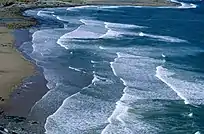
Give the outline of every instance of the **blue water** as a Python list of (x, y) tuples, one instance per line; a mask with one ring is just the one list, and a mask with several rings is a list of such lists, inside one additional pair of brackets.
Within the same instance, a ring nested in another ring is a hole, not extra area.
[(39, 26), (30, 29), (32, 36), (32, 42), (24, 43), (20, 49), (26, 53), (35, 60), (37, 65), (42, 67), (44, 72), (45, 77), (48, 82), (47, 86), (50, 90), (33, 107), (29, 115), (45, 122), (45, 126), (46, 134), (200, 134), (204, 133), (204, 69), (203, 57), (204, 55), (204, 5), (203, 1), (195, 1), (188, 0), (182, 7), (176, 8), (127, 7), (107, 6), (90, 6), (66, 8), (50, 8), (30, 10), (26, 11), (25, 15), (36, 17), (39, 21)]

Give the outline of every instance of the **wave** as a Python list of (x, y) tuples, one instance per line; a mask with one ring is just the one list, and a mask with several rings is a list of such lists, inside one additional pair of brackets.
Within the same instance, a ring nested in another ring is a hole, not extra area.
[[(67, 43), (62, 43), (65, 42), (72, 41), (72, 39), (76, 39), (78, 40), (83, 39), (81, 40), (92, 39), (102, 39), (117, 38), (121, 37), (124, 34), (128, 34), (128, 32), (124, 32), (126, 31), (119, 29), (122, 28), (124, 29), (129, 28), (143, 28), (143, 26), (132, 25), (126, 24), (114, 23), (91, 20), (81, 19), (79, 21), (83, 23), (83, 24), (79, 26), (79, 27), (72, 31), (63, 35), (58, 39), (57, 44), (58, 44), (66, 49), (69, 49), (69, 45), (68, 47)], [(118, 28), (117, 30), (113, 30), (112, 28)], [(95, 27), (97, 27), (97, 30), (95, 30)], [(101, 46), (100, 48), (102, 48)]]
[(141, 32), (137, 34), (142, 37), (148, 37), (152, 38), (157, 39), (160, 41), (168, 42), (179, 43), (184, 42), (182, 43), (187, 43), (187, 41), (182, 39), (177, 38), (169, 36), (154, 35)]
[(79, 9), (92, 8), (96, 8), (96, 10), (99, 6), (90, 5), (87, 5), (83, 6), (79, 6), (69, 7), (65, 10), (71, 11), (75, 11)]
[(159, 6), (155, 7), (149, 6), (131, 6), (125, 5), (127, 6), (123, 5), (125, 6), (99, 6), (101, 5), (96, 6), (92, 5), (93, 6), (89, 5), (85, 6), (81, 6), (71, 7), (67, 8), (67, 10), (72, 11), (79, 9), (86, 9), (84, 8), (90, 9), (88, 8), (97, 9), (113, 9), (124, 8), (128, 7), (133, 8), (168, 8), (177, 9), (175, 8), (184, 9), (197, 8), (197, 5), (192, 3), (178, 2), (180, 1), (174, 0), (169, 0), (172, 2), (180, 4), (181, 6), (176, 7), (174, 6)]
[(194, 133), (196, 134), (202, 134), (198, 131), (196, 132)]
[(177, 3), (182, 5), (176, 8), (180, 8), (187, 9), (192, 8), (197, 8), (197, 5), (190, 3), (190, 4), (182, 2), (180, 2), (176, 0), (169, 0), (172, 2)]
[(61, 18), (60, 16), (55, 16), (56, 18), (57, 19), (61, 21), (68, 22), (69, 22), (69, 20)]
[(51, 14), (55, 14), (54, 13), (53, 11), (47, 11), (41, 10), (37, 12), (37, 16), (39, 16), (43, 17), (44, 16), (51, 17), (50, 13)]
[(146, 28), (148, 27), (136, 25), (128, 24), (114, 23), (108, 22), (104, 22), (105, 25), (109, 28)]
[(78, 72), (87, 73), (79, 68), (76, 68), (69, 66), (69, 69), (74, 70)]
[(99, 49), (103, 49), (101, 50), (107, 49), (105, 47), (101, 46), (99, 46)]
[(110, 38), (121, 37), (121, 33), (120, 32), (114, 31), (110, 29), (106, 32), (106, 33), (100, 36), (99, 38)]
[[(96, 88), (96, 84), (101, 84), (105, 85), (110, 84), (113, 82), (106, 78), (97, 74), (94, 70), (93, 73), (93, 78), (91, 83), (87, 86), (83, 88), (78, 92), (66, 98), (63, 102), (63, 103), (53, 114), (48, 117), (44, 126), (47, 134), (57, 133), (62, 134), (70, 134), (77, 133), (75, 134), (86, 133), (90, 133), (90, 129), (99, 129), (97, 128), (105, 125), (109, 114), (114, 105), (112, 102), (102, 100), (90, 95), (86, 95), (86, 92), (92, 92)], [(92, 63), (95, 64), (94, 60)]]
[(156, 69), (156, 77), (158, 78), (167, 85), (174, 91), (176, 92), (179, 97), (183, 100), (185, 104), (197, 105), (204, 104), (203, 96), (204, 94), (204, 90), (203, 92), (202, 87), (204, 87), (204, 85), (200, 83), (190, 82), (187, 81), (174, 78), (172, 77), (176, 74), (172, 72), (171, 72), (167, 69), (161, 66), (158, 66)]
[(103, 25), (103, 22), (102, 21), (94, 20), (80, 19), (79, 21), (83, 23), (85, 25), (89, 25), (96, 26), (99, 25), (97, 26)]
[[(126, 114), (129, 108), (121, 102), (121, 98), (120, 100), (116, 102), (116, 106), (110, 117), (108, 119), (109, 124), (102, 130), (101, 134), (115, 133), (113, 132), (118, 131), (120, 132), (122, 130), (116, 129), (111, 129), (111, 128), (114, 123), (115, 122), (119, 121), (122, 125), (123, 126), (125, 126), (125, 123), (123, 119), (121, 118), (122, 114)], [(119, 53), (117, 53), (117, 57), (114, 59), (114, 62), (109, 62), (111, 63), (110, 64), (112, 70), (114, 74), (114, 75), (118, 77), (114, 67), (114, 63), (115, 62), (117, 61), (118, 58), (120, 58), (119, 55)], [(123, 83), (124, 86), (127, 87), (127, 85), (125, 81), (125, 79), (124, 81), (121, 77), (120, 79)], [(132, 130), (130, 130), (124, 132), (128, 134), (130, 133), (132, 132), (127, 132)], [(125, 93), (124, 92), (125, 88), (123, 91), (123, 95), (122, 95), (123, 97)]]
[(61, 134), (73, 134), (90, 133), (90, 129), (104, 125), (106, 121), (107, 117), (107, 113), (110, 108), (111, 110), (111, 106), (110, 102), (104, 101), (101, 100), (94, 97), (89, 96), (79, 93), (77, 93), (65, 99), (63, 103), (59, 109), (53, 114), (48, 117), (46, 121), (45, 126), (46, 134), (52, 134), (56, 133)]
[(171, 86), (171, 90), (172, 88), (182, 100), (183, 99), (185, 104), (189, 104), (189, 103), (188, 99), (183, 96), (180, 92), (175, 89), (177, 88), (175, 88), (165, 80), (166, 76), (168, 78), (169, 77), (173, 75), (174, 75), (174, 73), (168, 72), (169, 71), (161, 66), (158, 66), (156, 69), (156, 77), (157, 77), (162, 81), (168, 85), (170, 88)]
[[(156, 78), (155, 80), (153, 70), (147, 70), (152, 68), (152, 64), (159, 63), (163, 63), (160, 61), (154, 60), (150, 58), (146, 57), (138, 56), (130, 54), (125, 53), (117, 52), (117, 56), (114, 60), (114, 61), (110, 63), (111, 68), (115, 76), (118, 77), (123, 84), (124, 86), (123, 93), (120, 99), (116, 102), (116, 106), (110, 117), (108, 119), (109, 124), (102, 130), (101, 134), (118, 133), (128, 133), (126, 134), (139, 133), (141, 134), (146, 133), (156, 133), (157, 129), (153, 126), (138, 118), (135, 118), (136, 115), (132, 114), (128, 111), (133, 108), (130, 107), (132, 104), (144, 99), (164, 99), (170, 98), (175, 99), (174, 95), (170, 96), (166, 95), (168, 91), (161, 91), (160, 89), (164, 90), (165, 88), (160, 87), (156, 82)], [(156, 84), (155, 88), (154, 88), (154, 84)], [(155, 91), (155, 90), (159, 90), (160, 91)], [(147, 83), (151, 83), (150, 85)], [(155, 81), (153, 81), (154, 78)], [(153, 88), (154, 90), (152, 91)]]

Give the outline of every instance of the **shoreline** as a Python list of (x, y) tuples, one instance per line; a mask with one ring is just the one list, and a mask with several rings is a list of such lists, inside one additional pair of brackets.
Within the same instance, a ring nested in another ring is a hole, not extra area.
[[(17, 86), (21, 84), (24, 79), (35, 74), (35, 65), (28, 60), (15, 48), (14, 41), (14, 37), (12, 37), (12, 33), (11, 35), (12, 30), (23, 28), (28, 28), (32, 26), (37, 25), (38, 21), (34, 18), (22, 15), (24, 11), (30, 9), (42, 8), (63, 7), (83, 6), (88, 5), (124, 5), (151, 6), (178, 6), (178, 3), (168, 1), (164, 0), (159, 0), (159, 2), (155, 2), (149, 1), (151, 2), (143, 1), (139, 0), (135, 2), (125, 2), (121, 1), (118, 2), (113, 0), (109, 2), (109, 1), (104, 0), (100, 1), (92, 0), (87, 0), (87, 2), (85, 3), (72, 3), (64, 2), (48, 1), (24, 3), (23, 2), (13, 3), (11, 5), (3, 7), (0, 11), (0, 33), (4, 38), (4, 34), (6, 36), (3, 40), (1, 37), (0, 47), (1, 47), (3, 51), (1, 52), (0, 50), (0, 55), (5, 55), (3, 56), (7, 57), (8, 50), (10, 54), (15, 56), (18, 60), (21, 59), (20, 63), (21, 62), (23, 62), (16, 67), (11, 64), (12, 65), (7, 65), (2, 69), (0, 65), (0, 76), (1, 78), (1, 74), (7, 74), (8, 70), (6, 70), (7, 66), (12, 66), (11, 70), (17, 68), (21, 76), (18, 77), (20, 78), (14, 78), (14, 82), (10, 82), (13, 80), (4, 80), (11, 84), (8, 84), (2, 91), (0, 88), (0, 93), (3, 94), (0, 98), (0, 105), (3, 101), (4, 104), (9, 98), (10, 93), (14, 91)], [(3, 59), (7, 59), (5, 58), (1, 58), (0, 60), (3, 64)], [(24, 74), (24, 73), (27, 68), (28, 72)], [(9, 19), (6, 21), (1, 21), (5, 19)], [(14, 64), (19, 62), (17, 62), (15, 60)], [(3, 49), (5, 49), (5, 53), (4, 51)], [(2, 85), (1, 81), (0, 85)]]
[[(3, 76), (4, 80), (0, 82), (0, 95), (1, 93), (0, 100), (0, 119), (6, 124), (11, 122), (16, 119), (22, 118), (24, 126), (28, 126), (28, 128), (33, 127), (32, 129), (37, 128), (41, 131), (45, 131), (40, 125), (36, 125), (36, 121), (31, 121), (27, 119), (27, 115), (30, 109), (35, 102), (38, 101), (37, 98), (41, 97), (47, 92), (42, 92), (36, 95), (38, 97), (33, 97), (32, 94), (35, 88), (46, 88), (38, 85), (34, 86), (32, 90), (29, 95), (24, 93), (19, 95), (28, 95), (24, 98), (20, 98), (18, 102), (15, 102), (15, 98), (13, 101), (11, 98), (13, 96), (17, 98), (21, 89), (20, 87), (28, 80), (34, 80), (33, 77), (37, 76), (37, 79), (42, 79), (41, 72), (39, 72), (38, 67), (28, 58), (21, 52), (17, 48), (14, 41), (16, 37), (11, 34), (14, 30), (23, 28), (24, 29), (37, 25), (38, 21), (35, 19), (27, 16), (23, 16), (23, 11), (30, 9), (42, 8), (65, 7), (83, 6), (90, 5), (129, 5), (136, 6), (134, 5), (141, 6), (176, 6), (179, 4), (173, 3), (167, 5), (149, 4), (139, 3), (135, 4), (131, 3), (104, 3), (104, 1), (97, 1), (97, 2), (77, 4), (78, 3), (65, 3), (47, 2), (50, 4), (46, 5), (41, 3), (37, 4), (29, 3), (24, 5), (18, 4), (13, 4), (7, 7), (7, 6), (0, 10), (0, 52), (0, 62), (5, 64), (0, 66), (0, 78)], [(25, 106), (21, 105), (27, 97), (30, 102), (26, 102)], [(6, 125), (0, 124), (0, 127), (3, 126), (7, 129)], [(47, 86), (45, 81), (41, 84)], [(7, 21), (3, 22), (4, 19), (8, 19)], [(6, 64), (5, 61), (11, 61)], [(6, 118), (12, 118), (12, 121)], [(2, 87), (1, 85), (7, 85)], [(31, 126), (34, 124), (35, 126)], [(19, 108), (20, 105), (20, 110)]]
[(15, 47), (13, 44), (14, 44), (14, 40), (15, 40), (11, 33), (11, 32), (12, 31), (5, 27), (0, 27), (0, 62), (3, 63), (0, 67), (0, 78), (4, 78), (0, 80), (0, 92), (1, 96), (0, 97), (1, 99), (0, 104), (3, 104), (7, 102), (9, 98), (11, 92), (13, 92), (17, 86), (21, 84), (22, 80), (30, 76), (35, 73), (33, 66), (31, 62), (27, 61)]

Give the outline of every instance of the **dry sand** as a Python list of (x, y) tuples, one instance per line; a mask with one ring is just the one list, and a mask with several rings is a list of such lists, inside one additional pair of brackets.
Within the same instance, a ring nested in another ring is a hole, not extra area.
[(25, 78), (32, 75), (34, 72), (34, 68), (30, 62), (24, 59), (22, 55), (13, 47), (14, 39), (11, 33), (11, 32), (12, 31), (5, 27), (0, 27), (0, 101), (1, 99), (0, 104), (1, 104), (5, 102), (9, 99), (9, 96), (13, 89)]

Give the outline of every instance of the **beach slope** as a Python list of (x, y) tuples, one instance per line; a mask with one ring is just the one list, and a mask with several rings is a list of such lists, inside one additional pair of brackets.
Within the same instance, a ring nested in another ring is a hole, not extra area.
[(11, 32), (12, 31), (5, 27), (0, 27), (0, 80), (0, 103), (2, 103), (7, 102), (5, 101), (9, 99), (9, 96), (12, 91), (22, 80), (22, 79), (27, 77), (33, 74), (34, 73), (34, 69), (31, 63), (24, 59), (22, 55), (15, 49), (13, 45), (14, 43), (14, 39), (11, 33)]

